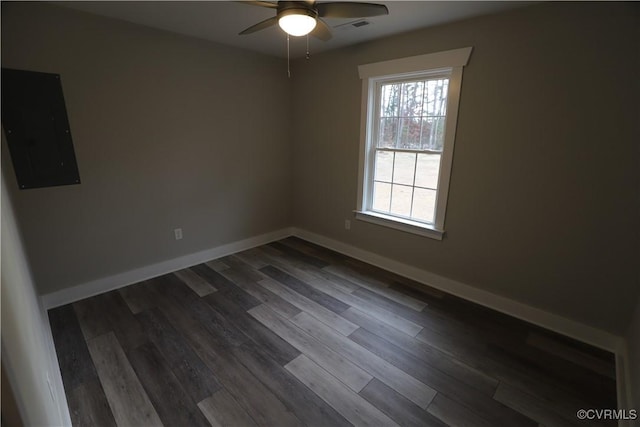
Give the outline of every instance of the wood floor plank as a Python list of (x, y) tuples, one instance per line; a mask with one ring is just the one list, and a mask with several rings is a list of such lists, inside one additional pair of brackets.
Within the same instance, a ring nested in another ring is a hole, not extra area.
[(471, 411), (462, 405), (441, 394), (438, 394), (433, 401), (427, 410), (428, 412), (448, 425), (453, 426), (478, 427), (495, 427), (495, 425), (481, 418)]
[(211, 396), (198, 403), (198, 406), (209, 422), (214, 427), (257, 427), (256, 423), (226, 390), (222, 389)]
[(408, 295), (416, 299), (424, 302), (428, 305), (434, 301), (434, 299), (441, 299), (445, 297), (445, 293), (437, 289), (427, 285), (404, 277), (398, 276), (392, 280), (389, 288)]
[(208, 422), (189, 395), (182, 386), (157, 348), (150, 342), (128, 352), (127, 357), (136, 374), (164, 425), (169, 426), (197, 426), (208, 427)]
[(315, 289), (308, 284), (272, 266), (267, 266), (260, 270), (261, 272), (275, 280), (290, 288), (296, 292), (334, 312), (339, 314), (350, 307), (346, 304), (326, 293), (320, 292)]
[(416, 311), (420, 311), (426, 307), (425, 303), (408, 295), (401, 293), (389, 288), (389, 285), (369, 275), (364, 275), (357, 272), (352, 269), (349, 269), (342, 266), (332, 265), (324, 268), (325, 270), (357, 284), (361, 287), (384, 296)]
[(304, 312), (291, 319), (291, 322), (332, 349), (332, 350), (350, 360), (381, 381), (423, 409), (427, 407), (435, 395), (436, 391), (353, 341), (341, 335)]
[(272, 247), (304, 264), (310, 265), (317, 268), (321, 269), (329, 265), (329, 263), (322, 259), (309, 254), (298, 250), (290, 246), (284, 244), (280, 242), (271, 242), (268, 246)]
[(146, 281), (134, 284), (118, 289), (118, 291), (131, 311), (134, 315), (146, 310), (154, 307), (154, 298), (150, 296), (150, 293), (155, 292), (153, 288), (146, 285)]
[(206, 262), (205, 264), (210, 268), (217, 272), (220, 272), (229, 268), (229, 266), (225, 264), (225, 263), (218, 259), (217, 259)]
[(258, 282), (259, 284), (305, 312), (311, 315), (320, 321), (346, 336), (355, 331), (358, 327), (335, 313), (301, 295), (276, 281), (269, 279), (265, 279)]
[(574, 347), (568, 345), (557, 339), (554, 339), (540, 333), (530, 333), (527, 337), (526, 344), (576, 364), (611, 379), (616, 379), (615, 367), (609, 362), (585, 352), (581, 351)]
[(196, 353), (214, 373), (221, 384), (251, 417), (259, 425), (300, 426), (300, 421), (252, 374), (236, 359), (230, 353), (231, 343), (224, 344), (224, 336), (214, 336), (217, 332), (208, 328), (184, 310), (173, 310), (169, 307), (164, 308), (173, 313), (167, 317), (172, 321), (174, 326), (187, 340)]
[(247, 250), (234, 254), (238, 258), (242, 261), (250, 266), (254, 269), (258, 270), (268, 265), (262, 258), (259, 252), (254, 248)]
[(316, 282), (328, 281), (333, 284), (333, 286), (344, 292), (349, 294), (357, 290), (362, 288), (356, 284), (348, 280), (322, 269), (317, 272), (317, 277)]
[(173, 274), (177, 276), (181, 280), (195, 292), (198, 296), (202, 297), (217, 291), (217, 289), (189, 268), (187, 268), (182, 270), (176, 271)]
[(296, 249), (299, 251), (323, 260), (330, 264), (338, 264), (342, 263), (349, 257), (345, 255), (294, 236), (291, 236), (284, 239), (280, 240), (281, 243)]
[(261, 247), (256, 249), (264, 261), (268, 264), (278, 268), (283, 271), (307, 283), (312, 280), (328, 280), (338, 287), (344, 292), (349, 293), (361, 288), (357, 285), (339, 276), (333, 274), (325, 270), (304, 264), (292, 259), (285, 254), (279, 253), (274, 248)]
[(99, 295), (76, 302), (72, 304), (78, 318), (85, 340), (88, 340), (95, 337), (106, 334), (112, 330), (112, 327), (107, 316), (101, 313), (103, 296)]
[(66, 394), (71, 417), (72, 425), (78, 427), (115, 427), (116, 423), (101, 385), (96, 375), (94, 379), (87, 381), (75, 388)]
[(376, 378), (374, 378), (364, 389), (359, 392), (360, 395), (395, 421), (401, 426), (430, 427), (447, 427), (444, 423), (439, 420), (392, 389)]
[(147, 339), (142, 331), (140, 326), (121, 295), (118, 291), (112, 291), (73, 303), (74, 308), (78, 316), (83, 333), (87, 340), (100, 335), (113, 331), (119, 342), (125, 350), (134, 348), (147, 342)]
[(615, 380), (596, 373), (589, 369), (562, 358), (556, 357), (542, 350), (520, 343), (509, 343), (492, 344), (488, 345), (491, 355), (500, 352), (524, 365), (528, 365), (533, 370), (549, 378), (555, 378), (566, 388), (569, 383), (571, 388), (579, 389), (579, 395), (588, 401), (606, 403), (607, 407), (615, 407), (617, 403), (615, 398), (616, 392)]
[(574, 418), (575, 422), (571, 422), (550, 410), (541, 402), (534, 397), (506, 384), (501, 383), (498, 387), (494, 396), (496, 400), (513, 409), (526, 415), (539, 423), (550, 426), (565, 427), (575, 427), (579, 425), (585, 425), (585, 423)]
[(614, 392), (604, 398), (594, 393), (590, 390), (575, 386), (565, 379), (555, 375), (553, 371), (548, 371), (547, 367), (500, 348), (491, 346), (484, 357), (469, 362), (477, 364), (478, 369), (489, 372), (501, 381), (527, 391), (528, 393), (536, 396), (545, 401), (559, 413), (564, 414), (573, 414), (579, 409), (587, 407), (612, 407), (616, 405)]
[(286, 365), (285, 368), (330, 405), (345, 418), (356, 426), (398, 426), (395, 422), (352, 390), (347, 387), (303, 354)]
[(207, 263), (202, 264), (198, 264), (191, 267), (191, 270), (203, 279), (214, 287), (220, 292), (229, 291), (235, 287), (232, 282), (219, 272), (213, 269), (207, 265)]
[(231, 268), (242, 274), (246, 279), (251, 281), (256, 282), (265, 278), (264, 274), (261, 274), (259, 270), (254, 269), (239, 258), (232, 255), (220, 259)]
[(315, 280), (307, 283), (317, 290), (328, 294), (348, 305), (362, 311), (370, 314), (386, 324), (411, 336), (415, 336), (422, 331), (423, 327), (403, 318), (400, 316), (365, 300), (355, 295), (344, 292), (330, 282), (323, 280)]
[(147, 335), (166, 359), (173, 373), (194, 402), (198, 402), (209, 396), (221, 388), (214, 374), (195, 353), (188, 344), (159, 309), (151, 309), (136, 315)]
[(498, 380), (441, 352), (434, 348), (389, 326), (385, 323), (357, 309), (351, 308), (342, 314), (347, 319), (379, 337), (393, 344), (438, 370), (474, 388), (487, 395), (492, 396), (498, 384)]
[(72, 305), (68, 304), (48, 311), (51, 328), (65, 391), (67, 394), (79, 386), (92, 380), (97, 379), (97, 374), (86, 344), (75, 312)]
[(474, 367), (496, 378), (501, 382), (521, 389), (541, 400), (549, 408), (556, 412), (565, 416), (565, 418), (570, 417), (580, 409), (595, 407), (605, 407), (602, 402), (588, 402), (578, 397), (579, 391), (571, 389), (570, 384), (563, 384), (553, 378), (548, 378), (543, 374), (531, 369), (529, 365), (520, 363), (499, 352), (491, 352), (486, 357), (469, 362), (476, 363)]
[(398, 302), (390, 299), (385, 296), (371, 291), (367, 289), (360, 289), (351, 293), (371, 303), (381, 307), (406, 319), (416, 324), (445, 336), (452, 336), (461, 341), (479, 346), (485, 344), (484, 337), (480, 335), (478, 330), (472, 325), (462, 323), (428, 307), (420, 311), (413, 310)]
[(536, 423), (521, 414), (494, 400), (492, 396), (481, 392), (425, 363), (398, 347), (362, 328), (352, 334), (349, 338), (405, 372), (426, 384), (455, 401), (463, 405), (482, 418), (496, 425), (511, 425), (535, 427)]
[(320, 270), (284, 257), (280, 252), (273, 248), (267, 247), (261, 247), (258, 252), (258, 255), (265, 264), (275, 267), (304, 282), (321, 277), (316, 273)]
[(119, 426), (134, 425), (162, 425), (160, 418), (126, 357), (124, 352), (113, 331), (104, 335), (90, 339), (87, 343), (89, 351), (93, 360), (110, 407), (113, 413), (114, 418)]
[(254, 281), (249, 280), (232, 268), (230, 268), (221, 273), (227, 278), (239, 287), (262, 303), (266, 304), (280, 315), (286, 318), (289, 318), (299, 313), (301, 310), (259, 285)]
[(204, 264), (193, 266), (192, 268), (195, 272), (209, 283), (210, 283), (218, 289), (218, 293), (222, 293), (228, 296), (240, 305), (246, 310), (254, 307), (260, 304), (262, 302), (257, 299), (223, 275), (217, 272), (212, 270)]
[(267, 328), (249, 314), (233, 300), (226, 295), (221, 293), (209, 295), (205, 300), (219, 312), (231, 320), (240, 330), (265, 351), (281, 366), (292, 360), (300, 354), (298, 350)]
[(342, 356), (336, 353), (283, 318), (265, 306), (261, 305), (250, 310), (249, 313), (264, 325), (318, 364), (331, 373), (350, 388), (356, 392), (360, 391), (372, 378), (372, 376)]
[(219, 345), (223, 346), (228, 345), (232, 345), (236, 346), (246, 342), (247, 338), (227, 319), (216, 311), (201, 298), (196, 295), (191, 289), (173, 275), (167, 275), (154, 279), (155, 285), (161, 291), (164, 296), (162, 303), (165, 314), (169, 315), (169, 311), (175, 315), (180, 310), (185, 310), (211, 332), (214, 337), (220, 337)]
[(337, 427), (342, 426), (346, 427), (352, 425), (330, 406), (316, 395), (288, 371), (271, 359), (269, 354), (254, 345), (246, 344), (234, 351), (234, 356), (246, 367), (281, 400), (287, 405), (292, 412), (307, 426), (328, 426)]
[(415, 336), (416, 339), (425, 343), (451, 356), (460, 360), (468, 360), (481, 357), (486, 351), (487, 347), (487, 343), (479, 342), (474, 339), (470, 342), (462, 336), (440, 332), (428, 327), (424, 327), (419, 334)]

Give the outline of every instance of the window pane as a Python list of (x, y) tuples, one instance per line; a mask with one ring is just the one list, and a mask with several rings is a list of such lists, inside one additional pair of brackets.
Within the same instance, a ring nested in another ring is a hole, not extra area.
[(409, 216), (411, 212), (411, 204), (412, 192), (413, 188), (409, 186), (399, 185), (394, 184), (392, 189), (391, 208), (390, 213), (398, 215)]
[(412, 215), (412, 218), (423, 221), (433, 223), (434, 218), (436, 195), (436, 190), (428, 190), (419, 188), (415, 188), (414, 191)]
[(422, 120), (418, 117), (416, 118), (404, 118), (400, 119), (400, 126), (398, 144), (397, 148), (404, 149), (420, 149), (421, 139), (420, 141)]
[(391, 182), (392, 180), (393, 163), (394, 157), (394, 153), (386, 151), (376, 151), (375, 167), (374, 180), (379, 181), (384, 181)]
[(445, 117), (433, 117), (431, 118), (426, 118), (422, 119), (421, 144), (420, 143), (422, 149), (441, 151), (443, 146), (444, 137)]
[(408, 82), (402, 84), (402, 95), (400, 101), (400, 117), (419, 117), (422, 115), (423, 103), (423, 94), (424, 82), (420, 81), (421, 82)]
[(384, 118), (380, 120), (380, 125), (378, 141), (378, 147), (383, 148), (395, 148), (397, 136), (398, 120), (397, 118)]
[(446, 102), (448, 91), (448, 79), (438, 79), (434, 80), (429, 80), (425, 82), (423, 113), (424, 116), (444, 116), (446, 113)]
[(419, 187), (425, 187), (433, 189), (437, 189), (439, 171), (441, 154), (418, 154), (415, 181), (415, 185)]
[(390, 207), (391, 195), (391, 184), (384, 183), (378, 182), (374, 182), (373, 203), (373, 209), (378, 211), (389, 212)]
[(400, 92), (400, 84), (386, 84), (381, 86), (380, 117), (397, 117), (399, 114)]
[(393, 183), (409, 185), (414, 185), (414, 178), (416, 157), (416, 153), (403, 153), (397, 152), (395, 155), (393, 178)]

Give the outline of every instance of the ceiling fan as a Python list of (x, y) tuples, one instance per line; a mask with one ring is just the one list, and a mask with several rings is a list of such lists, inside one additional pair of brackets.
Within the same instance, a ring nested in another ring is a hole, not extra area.
[(279, 1), (275, 2), (263, 1), (243, 1), (243, 3), (277, 10), (275, 16), (260, 22), (246, 29), (238, 34), (244, 35), (256, 32), (278, 24), (290, 36), (303, 36), (309, 34), (324, 41), (331, 39), (332, 35), (329, 26), (320, 18), (357, 18), (387, 15), (389, 10), (385, 5), (379, 4), (359, 2), (327, 2), (305, 1)]

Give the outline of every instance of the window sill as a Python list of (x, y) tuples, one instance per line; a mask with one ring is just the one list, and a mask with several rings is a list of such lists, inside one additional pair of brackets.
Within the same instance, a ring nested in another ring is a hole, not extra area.
[(420, 223), (415, 221), (407, 220), (391, 216), (369, 211), (354, 211), (356, 219), (387, 227), (406, 232), (438, 240), (442, 240), (444, 235), (444, 230), (437, 230), (431, 225)]

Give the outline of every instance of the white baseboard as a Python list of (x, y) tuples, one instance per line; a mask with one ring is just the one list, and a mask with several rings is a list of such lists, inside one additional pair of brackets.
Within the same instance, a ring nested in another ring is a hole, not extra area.
[(623, 338), (602, 330), (575, 321), (478, 288), (423, 270), (341, 242), (303, 229), (293, 228), (292, 234), (300, 238), (382, 268), (437, 289), (542, 327), (577, 340), (611, 352), (617, 353)]
[(172, 259), (111, 276), (98, 279), (82, 284), (50, 293), (41, 296), (42, 305), (47, 310), (119, 288), (145, 280), (208, 261), (258, 246), (290, 236), (292, 232), (292, 228), (286, 228), (230, 243), (210, 249)]

